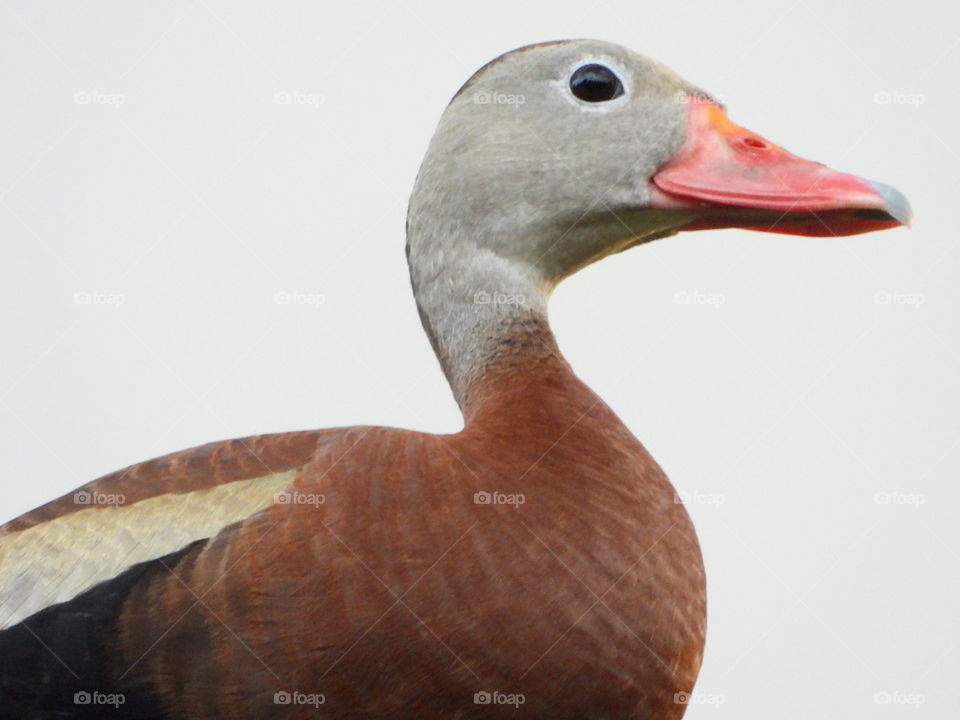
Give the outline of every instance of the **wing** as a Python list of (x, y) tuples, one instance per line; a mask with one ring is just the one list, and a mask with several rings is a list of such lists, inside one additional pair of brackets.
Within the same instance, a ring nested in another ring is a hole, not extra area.
[[(99, 675), (107, 664), (112, 627), (129, 592), (153, 573), (173, 567), (190, 549), (273, 504), (325, 442), (342, 431), (329, 430), (268, 435), (214, 443), (142, 463), (99, 479), (0, 527), (0, 697), (0, 718), (101, 717), (110, 694)], [(122, 704), (114, 695), (111, 717), (163, 717), (148, 698), (124, 697)]]

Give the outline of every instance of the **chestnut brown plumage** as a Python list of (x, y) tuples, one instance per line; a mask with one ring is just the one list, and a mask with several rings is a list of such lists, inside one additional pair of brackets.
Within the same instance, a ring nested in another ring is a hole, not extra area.
[[(460, 91), (445, 112), (416, 182), (408, 219), (408, 252), (412, 281), (423, 323), (465, 417), (464, 430), (448, 436), (372, 426), (288, 433), (215, 443), (134, 466), (82, 487), (80, 497), (115, 498), (112, 504), (80, 502), (74, 493), (0, 527), (0, 718), (94, 718), (113, 698), (112, 718), (417, 718), (673, 719), (682, 716), (701, 663), (705, 631), (705, 583), (700, 551), (688, 514), (661, 469), (612, 411), (576, 377), (561, 355), (545, 318), (546, 299), (556, 282), (592, 261), (682, 229), (735, 226), (807, 234), (864, 232), (907, 222), (909, 207), (896, 191), (808, 163), (730, 123), (709, 97), (653, 62), (605, 42), (567, 41), (522, 48), (482, 68)], [(523, 108), (503, 108), (495, 93), (505, 93)]]

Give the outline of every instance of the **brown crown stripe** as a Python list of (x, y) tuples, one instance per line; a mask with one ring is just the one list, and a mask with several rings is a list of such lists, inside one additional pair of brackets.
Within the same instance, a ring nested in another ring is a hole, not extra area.
[(561, 40), (557, 41), (549, 41), (525, 45), (498, 56), (484, 65), (472, 75), (468, 79), (458, 90), (453, 97), (453, 100), (474, 84), (475, 80), (491, 67), (503, 61), (508, 57), (537, 48), (563, 44), (571, 41), (567, 40)]

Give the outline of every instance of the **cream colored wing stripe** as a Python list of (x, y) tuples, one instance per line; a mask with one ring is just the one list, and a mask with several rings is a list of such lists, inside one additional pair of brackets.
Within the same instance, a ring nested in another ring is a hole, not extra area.
[(15, 624), (48, 606), (69, 600), (101, 582), (117, 576), (135, 564), (165, 556), (197, 540), (213, 537), (222, 529), (270, 505), (276, 496), (291, 484), (298, 472), (294, 469), (257, 478), (232, 482), (188, 493), (160, 495), (131, 504), (83, 509), (0, 538), (0, 630)]

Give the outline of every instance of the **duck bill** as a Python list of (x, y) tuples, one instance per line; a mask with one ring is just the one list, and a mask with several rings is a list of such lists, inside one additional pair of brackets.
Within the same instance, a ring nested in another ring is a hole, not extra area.
[(812, 236), (851, 235), (911, 224), (911, 210), (907, 199), (894, 188), (830, 169), (822, 164), (804, 159), (731, 122), (720, 107), (710, 102), (688, 105), (686, 138), (678, 152), (654, 175), (651, 185), (651, 208), (684, 211), (694, 218), (681, 229), (703, 229), (735, 227), (760, 231)]

